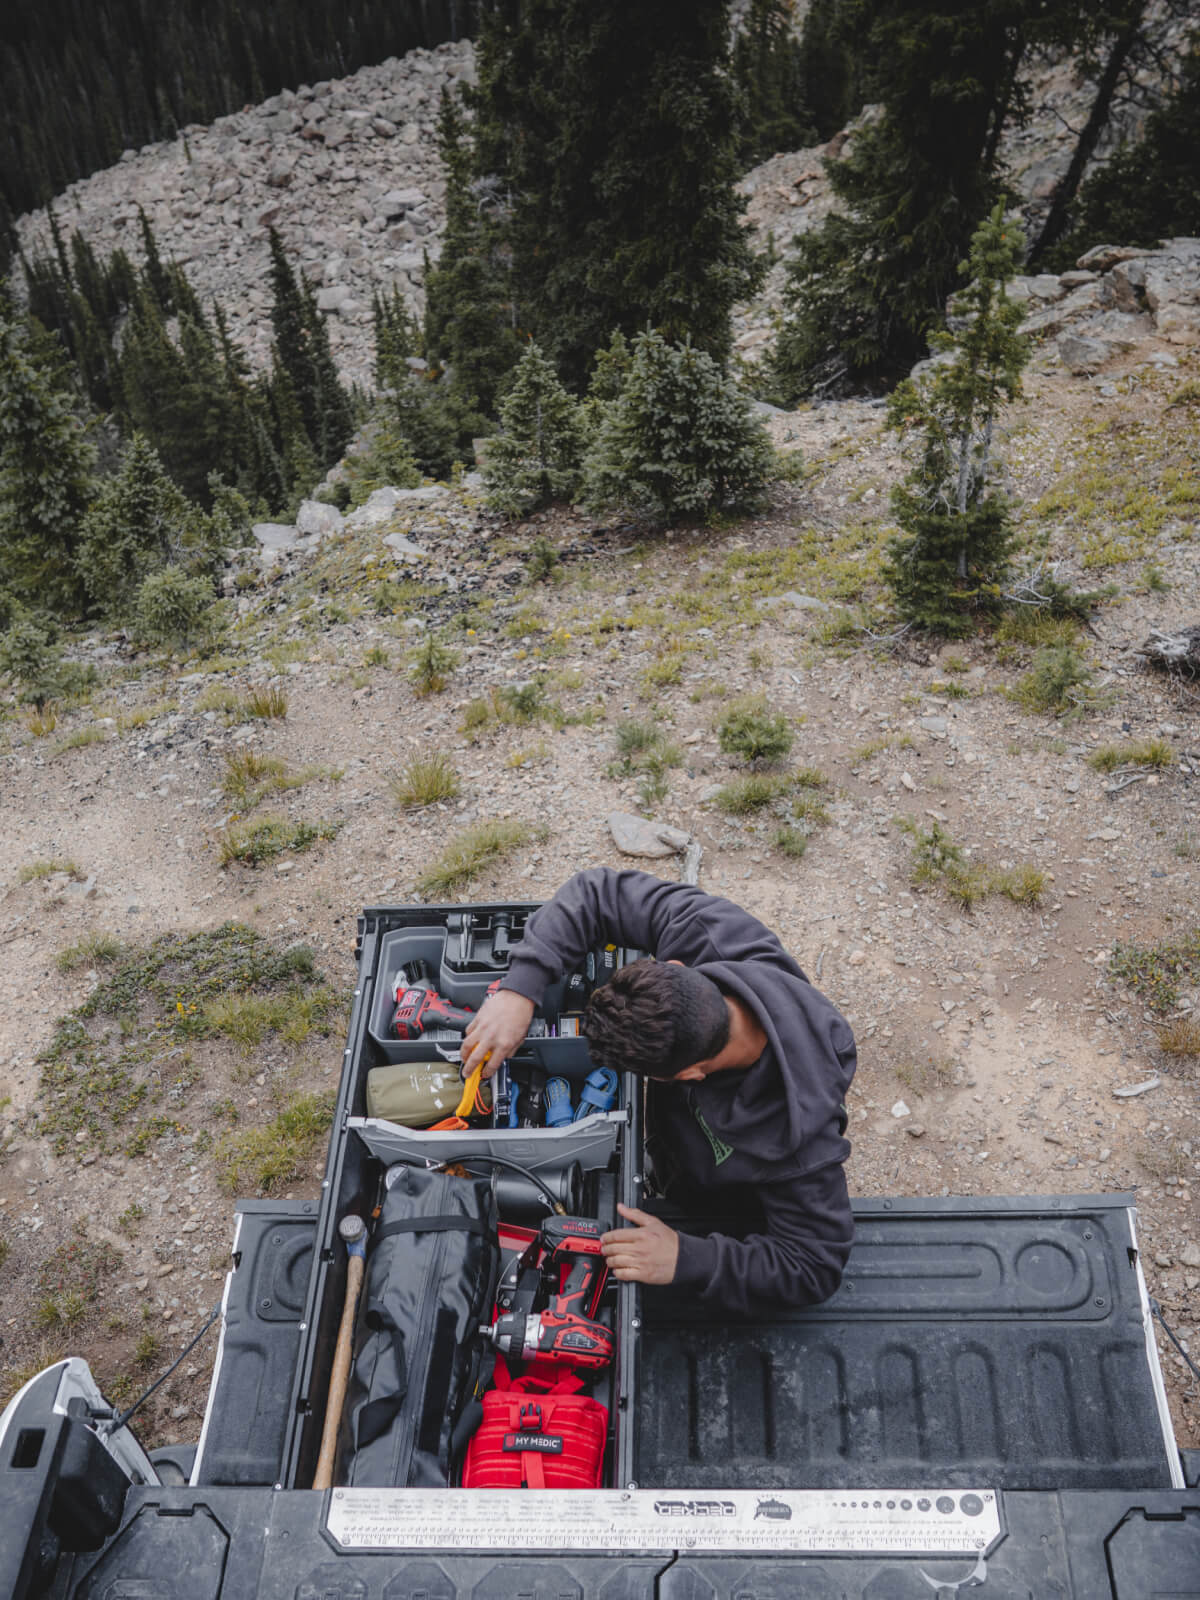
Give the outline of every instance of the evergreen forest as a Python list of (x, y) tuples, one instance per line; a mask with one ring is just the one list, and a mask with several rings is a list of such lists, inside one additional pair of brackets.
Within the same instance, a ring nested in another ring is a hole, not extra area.
[[(6, 17), (3, 179), (10, 207), (26, 207), (125, 147), (299, 79), (334, 72), (468, 28), (476, 39), (477, 83), (443, 95), (436, 135), (446, 181), (443, 246), (428, 264), (420, 318), (395, 286), (374, 293), (375, 391), (350, 390), (337, 373), (315, 288), (270, 231), (271, 356), (268, 370), (251, 371), (216, 302), (204, 304), (142, 216), (137, 250), (104, 257), (51, 216), (52, 250), (18, 262), (0, 310), (0, 581), (6, 616), (132, 617), (164, 570), (200, 585), (214, 577), (219, 546), (247, 537), (253, 518), (287, 518), (315, 491), (346, 509), (381, 483), (410, 486), (471, 461), (480, 436), (495, 435), (485, 471), (492, 506), (516, 518), (557, 500), (628, 507), (664, 522), (754, 505), (775, 468), (750, 402), (888, 392), (896, 429), (925, 428), (926, 461), (899, 497), (893, 592), (909, 620), (948, 633), (999, 590), (1011, 542), (1006, 510), (962, 452), (1018, 389), (1023, 350), (1004, 285), (1017, 272), (1065, 262), (1106, 236), (1140, 241), (1197, 231), (1198, 40), (1162, 85), (1139, 138), (1084, 175), (1129, 75), (1154, 54), (1181, 1), (1111, 0), (1102, 13), (1078, 0), (1018, 0), (976, 9), (937, 0), (814, 0), (799, 25), (792, 0), (750, 0), (732, 29), (730, 0), (490, 0), (478, 6), (297, 3), (278, 9), (105, 3), (78, 15), (68, 0), (36, 10), (22, 0)], [(851, 124), (825, 165), (838, 206), (789, 255), (784, 309), (768, 359), (752, 370), (731, 358), (733, 310), (760, 290), (770, 262), (751, 247), (736, 183), (767, 155), (829, 138)], [(1053, 197), (1015, 227), (1002, 136), (1031, 117), (1025, 69), (1054, 52), (1075, 52), (1092, 73), (1093, 99)], [(914, 390), (902, 380), (929, 350), (960, 351), (951, 386)], [(958, 291), (977, 308), (979, 348), (971, 357), (946, 332), (947, 301)]]

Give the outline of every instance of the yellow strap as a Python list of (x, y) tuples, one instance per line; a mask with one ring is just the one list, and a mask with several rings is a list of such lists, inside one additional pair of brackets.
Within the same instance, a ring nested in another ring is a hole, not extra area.
[(485, 1062), (481, 1061), (468, 1077), (464, 1086), (462, 1097), (455, 1113), (456, 1117), (465, 1118), (475, 1109), (475, 1101), (476, 1091), (480, 1084), (481, 1075)]

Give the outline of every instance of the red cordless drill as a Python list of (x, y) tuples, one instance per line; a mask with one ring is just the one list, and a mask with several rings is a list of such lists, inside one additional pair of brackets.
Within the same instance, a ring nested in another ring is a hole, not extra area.
[(545, 1310), (516, 1310), (501, 1314), (494, 1324), (479, 1329), (508, 1360), (550, 1360), (598, 1370), (613, 1359), (614, 1342), (611, 1330), (593, 1318), (607, 1279), (608, 1270), (601, 1249), (602, 1227), (592, 1219), (555, 1215), (544, 1221), (538, 1245), (546, 1252), (542, 1263), (543, 1287), (548, 1302)]
[(435, 990), (426, 962), (416, 960), (398, 974), (395, 989), (396, 1008), (393, 1017), (393, 1026), (397, 1038), (406, 1041), (416, 1040), (432, 1029), (446, 1029), (460, 1033), (464, 1031), (475, 1013), (469, 1008), (454, 1007)]

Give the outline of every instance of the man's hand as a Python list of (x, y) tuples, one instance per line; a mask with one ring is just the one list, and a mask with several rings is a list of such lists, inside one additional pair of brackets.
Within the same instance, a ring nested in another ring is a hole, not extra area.
[(482, 1080), (486, 1081), (492, 1077), (503, 1061), (513, 1054), (526, 1037), (535, 1007), (533, 1001), (513, 991), (499, 990), (487, 997), (465, 1031), (461, 1052), (462, 1074), (464, 1079), (483, 1061)]
[(661, 1285), (670, 1284), (674, 1278), (679, 1250), (678, 1234), (659, 1219), (643, 1211), (618, 1204), (618, 1213), (635, 1227), (606, 1231), (601, 1240), (603, 1253), (612, 1275), (619, 1280)]

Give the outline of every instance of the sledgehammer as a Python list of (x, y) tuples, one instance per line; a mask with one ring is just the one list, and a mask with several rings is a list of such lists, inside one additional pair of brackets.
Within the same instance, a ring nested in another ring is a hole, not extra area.
[(321, 1445), (312, 1487), (321, 1490), (331, 1488), (338, 1436), (351, 1363), (357, 1306), (365, 1269), (366, 1226), (361, 1217), (347, 1214), (339, 1223), (338, 1231), (348, 1250), (348, 1262), (344, 1306), (332, 1365)]

